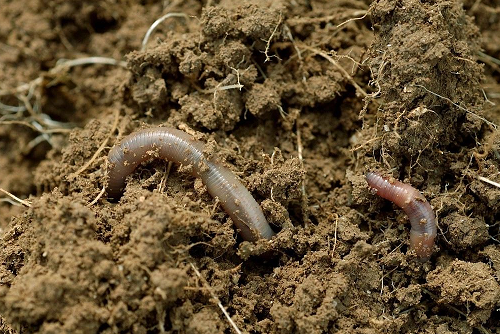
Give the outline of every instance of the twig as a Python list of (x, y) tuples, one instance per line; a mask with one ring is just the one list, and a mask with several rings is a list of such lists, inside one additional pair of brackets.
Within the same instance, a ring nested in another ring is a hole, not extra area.
[(29, 201), (23, 200), (19, 198), (11, 193), (7, 191), (2, 188), (0, 188), (0, 192), (2, 192), (10, 197), (16, 201), (26, 206), (27, 207), (31, 207), (31, 203)]
[(146, 33), (144, 37), (142, 42), (141, 49), (139, 50), (143, 51), (146, 49), (146, 45), (150, 37), (150, 36), (158, 26), (161, 23), (168, 18), (173, 17), (182, 17), (187, 19), (188, 17), (186, 14), (182, 13), (168, 13), (156, 20), (150, 27)]
[(202, 283), (209, 292), (212, 297), (216, 302), (218, 306), (221, 310), (237, 334), (243, 334), (231, 318), (229, 314), (222, 304), (218, 297), (215, 295), (212, 289), (206, 280), (205, 280), (197, 269), (192, 262), (189, 262), (189, 263), (194, 271), (198, 277), (202, 282)]

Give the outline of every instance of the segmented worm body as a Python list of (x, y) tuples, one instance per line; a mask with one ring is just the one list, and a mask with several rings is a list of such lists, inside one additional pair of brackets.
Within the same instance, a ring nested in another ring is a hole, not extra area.
[(415, 251), (420, 260), (427, 261), (430, 257), (432, 253), (437, 230), (435, 215), (430, 205), (423, 195), (416, 189), (408, 184), (389, 178), (384, 177), (375, 172), (367, 172), (366, 177), (369, 186), (381, 197), (389, 200), (405, 211), (409, 218), (411, 224), (410, 237), (410, 245)]
[(206, 158), (203, 153), (204, 144), (183, 131), (165, 127), (157, 127), (137, 131), (124, 138), (121, 143), (110, 150), (108, 157), (110, 165), (107, 192), (109, 197), (116, 200), (121, 197), (125, 184), (126, 177), (133, 172), (140, 163), (152, 158), (159, 158), (186, 165), (192, 166), (192, 175), (200, 177), (211, 195), (218, 198), (224, 210), (231, 218), (244, 239), (252, 241), (262, 238), (271, 238), (274, 233), (267, 222), (259, 205), (245, 187), (230, 170), (216, 162)]

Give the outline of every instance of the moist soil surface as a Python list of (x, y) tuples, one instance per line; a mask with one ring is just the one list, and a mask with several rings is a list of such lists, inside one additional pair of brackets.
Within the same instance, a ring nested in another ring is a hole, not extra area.
[[(0, 187), (25, 201), (0, 193), (0, 333), (236, 333), (235, 327), (244, 333), (500, 333), (500, 188), (500, 83), (500, 9), (496, 1), (420, 1), (416, 0), (344, 1), (78, 1), (0, 0)], [(108, 201), (105, 192), (108, 150), (132, 131), (159, 125), (180, 128), (206, 143), (206, 152), (235, 173), (254, 196), (277, 235), (271, 241), (245, 242), (237, 233), (228, 215), (187, 167), (150, 159), (129, 176), (124, 194), (118, 202)], [(428, 199), (438, 218), (438, 234), (431, 259), (423, 264), (409, 246), (410, 223), (404, 211), (369, 191), (364, 175), (368, 170), (412, 184)], [(143, 38), (153, 22), (167, 13), (177, 13), (161, 22), (143, 45)], [(217, 304), (222, 305), (235, 324), (230, 323)]]

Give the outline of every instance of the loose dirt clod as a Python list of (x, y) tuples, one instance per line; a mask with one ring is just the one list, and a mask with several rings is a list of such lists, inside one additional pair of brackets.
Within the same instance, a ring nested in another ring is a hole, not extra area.
[[(257, 334), (328, 333), (499, 333), (500, 212), (500, 135), (495, 125), (500, 123), (500, 23), (493, 1), (397, 0), (321, 1), (248, 0), (242, 1), (127, 1), (49, 1), (2, 1), (0, 32), (0, 188), (21, 199), (29, 198), (29, 207), (3, 194), (0, 199), (0, 333), (253, 333)], [(235, 173), (253, 195), (277, 235), (269, 242), (243, 242), (218, 200), (211, 197), (202, 182), (189, 174), (189, 166), (170, 166), (162, 161), (147, 161), (128, 177), (124, 195), (117, 204), (104, 199), (106, 157), (112, 145), (136, 129), (160, 125), (183, 129), (207, 144), (203, 153), (216, 158)], [(406, 215), (370, 193), (363, 173), (370, 170), (383, 170), (423, 193), (436, 213), (439, 226), (434, 256), (424, 265), (415, 260), (408, 243), (410, 230)]]

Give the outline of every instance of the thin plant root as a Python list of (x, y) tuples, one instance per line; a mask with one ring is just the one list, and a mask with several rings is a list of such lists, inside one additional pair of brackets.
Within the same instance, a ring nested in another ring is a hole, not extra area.
[(112, 65), (121, 67), (126, 68), (127, 63), (124, 61), (120, 61), (113, 58), (95, 56), (93, 57), (89, 57), (74, 59), (59, 59), (56, 64), (53, 70), (59, 67), (63, 68), (65, 67), (69, 68), (77, 66), (95, 64)]
[(335, 216), (335, 221), (334, 238), (333, 247), (331, 251), (331, 257), (333, 261), (335, 253), (335, 252), (337, 244), (337, 240), (338, 222), (339, 218), (338, 214), (334, 214)]
[[(126, 68), (126, 62), (106, 57), (85, 57), (71, 60), (64, 59), (60, 59), (52, 69), (28, 83), (20, 85), (11, 89), (4, 89), (0, 90), (0, 96), (13, 96), (20, 102), (20, 106), (9, 106), (0, 102), (0, 125), (7, 125), (16, 124), (26, 126), (37, 132), (44, 134), (43, 138), (52, 145), (51, 137), (46, 134), (61, 133), (66, 133), (70, 132), (74, 125), (70, 123), (63, 123), (52, 120), (50, 116), (41, 112), (41, 105), (40, 101), (42, 97), (41, 88), (51, 86), (47, 81), (63, 74), (73, 67), (96, 64), (111, 65)], [(37, 141), (30, 143), (30, 145), (41, 143), (43, 140), (37, 138)], [(26, 110), (29, 115), (24, 115)]]
[(498, 71), (500, 71), (500, 60), (489, 55), (480, 51), (477, 52), (477, 53), (479, 57), (478, 58), (482, 61), (487, 64), (491, 67)]
[(0, 188), (0, 192), (1, 192), (7, 195), (16, 201), (23, 205), (27, 207), (31, 207), (31, 203), (29, 201), (25, 200), (23, 200), (19, 198), (11, 193), (7, 191), (2, 188)]
[(355, 13), (355, 15), (358, 15), (364, 13), (361, 17), (357, 17), (351, 18), (337, 25), (336, 28), (339, 28), (353, 21), (360, 20), (364, 19), (369, 13), (369, 11), (360, 11)]
[(143, 51), (146, 49), (146, 46), (151, 35), (156, 29), (158, 26), (160, 24), (165, 20), (171, 17), (178, 17), (187, 19), (188, 15), (181, 13), (171, 12), (173, 13), (168, 13), (164, 15), (158, 19), (150, 26), (143, 39), (140, 50)]
[[(309, 223), (308, 204), (308, 198), (305, 187), (306, 177), (305, 173), (301, 181), (302, 205), (301, 203), (302, 209), (303, 220), (306, 227)], [(298, 156), (302, 169), (304, 169), (303, 154), (303, 148), (301, 138), (301, 132), (299, 128), (298, 127), (296, 132), (297, 138), (297, 152)]]
[(350, 149), (351, 152), (354, 152), (360, 149), (369, 144), (382, 138), (382, 136), (378, 136), (374, 137), (369, 140), (368, 140), (354, 148)]
[(213, 299), (216, 301), (217, 305), (221, 310), (226, 318), (233, 328), (236, 333), (238, 334), (242, 334), (241, 330), (240, 330), (231, 318), (229, 314), (225, 308), (222, 304), (218, 297), (217, 297), (208, 283), (202, 276), (198, 270), (192, 262), (189, 262), (190, 266), (201, 281), (204, 286), (209, 292)]
[(365, 97), (369, 97), (370, 95), (363, 90), (355, 81), (351, 75), (336, 61), (329, 55), (327, 53), (320, 50), (302, 43), (300, 43), (299, 46), (324, 58), (334, 65), (344, 76), (355, 88), (358, 93), (362, 96)]
[[(317, 24), (329, 22), (339, 19), (338, 14), (334, 15), (330, 15), (321, 17), (300, 17), (288, 19), (286, 22), (292, 26), (307, 24)], [(363, 10), (355, 10), (348, 15), (355, 17), (350, 18), (343, 22), (337, 25), (336, 28), (339, 28), (352, 21), (359, 20), (363, 19), (369, 14), (370, 10), (366, 10), (362, 9)], [(362, 14), (364, 16), (357, 17)]]
[(429, 93), (446, 101), (450, 103), (454, 106), (474, 116), (496, 129), (499, 127), (494, 123), (481, 116), (480, 116), (473, 112), (461, 106), (454, 102), (450, 99), (432, 91), (426, 88), (425, 86), (417, 84), (413, 84), (413, 86), (422, 88), (423, 89)]
[(72, 180), (89, 167), (97, 158), (102, 151), (103, 151), (112, 135), (115, 131), (117, 127), (119, 119), (119, 112), (117, 108), (115, 111), (115, 115), (113, 124), (108, 134), (90, 160), (89, 160), (79, 169), (75, 172), (69, 175), (68, 176), (68, 180)]
[(264, 63), (270, 61), (272, 57), (275, 57), (279, 59), (279, 57), (275, 55), (269, 56), (268, 51), (269, 53), (270, 45), (270, 44), (276, 32), (282, 21), (282, 15), (280, 11), (280, 13), (279, 20), (269, 38), (266, 42), (266, 47), (264, 53), (266, 57), (266, 58), (264, 61)]
[(94, 200), (93, 200), (86, 205), (89, 207), (90, 207), (97, 203), (97, 202), (104, 194), (106, 190), (106, 185), (104, 185), (99, 193)]
[(494, 186), (498, 188), (500, 188), (500, 183), (498, 183), (487, 178), (481, 176), (477, 176), (477, 179), (484, 182)]
[(10, 120), (6, 121), (0, 121), (0, 125), (13, 125), (11, 124), (23, 125), (28, 127), (37, 132), (38, 132), (45, 134), (64, 133), (68, 133), (72, 130), (70, 129), (61, 128), (57, 129), (42, 129), (37, 127), (31, 123), (25, 121), (17, 120)]
[[(457, 308), (449, 304), (444, 304), (444, 306), (456, 312), (466, 318), (467, 318), (468, 315)], [(422, 288), (422, 291), (427, 294), (434, 300), (436, 301), (440, 299), (436, 296), (436, 295), (425, 288)], [(482, 325), (478, 325), (480, 326), (474, 327), (477, 328), (481, 333), (486, 334), (492, 334)]]
[(299, 61), (302, 61), (301, 51), (300, 50), (297, 46), (294, 39), (290, 29), (285, 23), (284, 26), (284, 31), (286, 35), (291, 42), (296, 52)]

